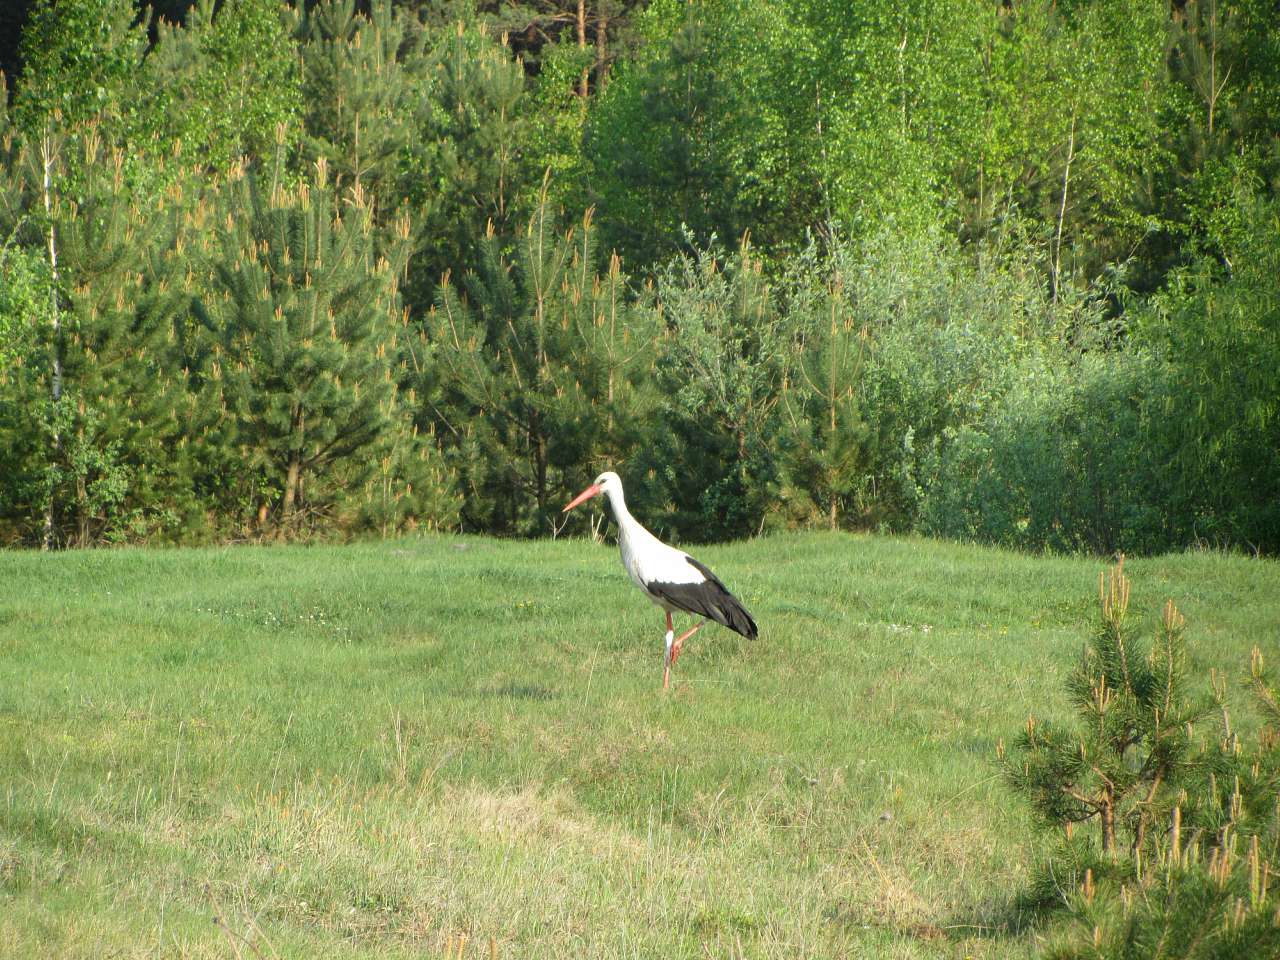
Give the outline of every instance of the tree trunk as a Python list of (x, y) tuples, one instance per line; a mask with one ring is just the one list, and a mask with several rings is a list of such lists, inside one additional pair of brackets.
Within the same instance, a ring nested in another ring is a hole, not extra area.
[(77, 546), (81, 548), (87, 548), (91, 542), (87, 504), (87, 490), (83, 476), (77, 478), (77, 525), (78, 531)]
[[(51, 321), (53, 330), (53, 372), (51, 390), (54, 418), (53, 439), (55, 460), (60, 457), (62, 447), (58, 423), (58, 415), (62, 392), (61, 330), (57, 289), (59, 280), (56, 237), (51, 211), (51, 171), (54, 159), (54, 152), (50, 138), (47, 132), (41, 142), (41, 155), (43, 166), (43, 202), (48, 224), (47, 246), (51, 277), (50, 292)], [(53, 518), (54, 514), (53, 491), (50, 487), (45, 508), (42, 542), (42, 550), (50, 550), (54, 539)]]
[(302, 483), (303, 439), (305, 427), (305, 415), (303, 409), (295, 408), (293, 414), (293, 431), (298, 441), (294, 450), (290, 452), (287, 470), (280, 533), (282, 537), (293, 529), (296, 509), (302, 495)]
[(301, 463), (297, 455), (293, 455), (288, 465), (285, 488), (280, 532), (282, 536), (292, 527), (300, 483), (301, 469)]
[(1216, 2), (1211, 2), (1210, 9), (1210, 70), (1209, 87), (1207, 99), (1208, 111), (1208, 134), (1211, 142), (1214, 134), (1216, 101), (1225, 84), (1225, 77), (1222, 88), (1217, 83), (1216, 57), (1217, 51), (1217, 7)]
[(1104, 797), (1100, 810), (1103, 838), (1103, 852), (1109, 854), (1113, 853), (1115, 848), (1115, 816), (1114, 797), (1108, 792)]
[[(586, 51), (586, 15), (585, 0), (578, 0), (577, 9), (577, 31), (578, 47), (580, 51)], [(589, 83), (589, 69), (585, 64), (581, 72), (579, 95), (585, 101), (588, 95)]]
[(530, 430), (534, 457), (535, 479), (535, 490), (539, 515), (546, 515), (548, 466), (546, 444), (546, 438), (541, 434), (539, 420), (536, 414), (530, 419)]
[[(76, 475), (76, 510), (78, 534), (77, 539), (77, 546), (83, 549), (90, 545), (89, 510), (86, 476), (84, 470), (77, 470)], [(81, 426), (77, 429), (77, 441), (80, 450), (84, 450), (84, 402), (82, 398), (79, 405), (80, 421)]]
[(597, 23), (596, 44), (596, 71), (597, 93), (602, 92), (605, 86), (607, 74), (607, 37), (608, 17), (600, 16)]
[(1063, 229), (1068, 196), (1070, 170), (1074, 158), (1075, 148), (1074, 137), (1076, 125), (1076, 110), (1073, 106), (1071, 122), (1067, 157), (1064, 172), (1060, 207), (1058, 217), (1055, 241), (1054, 263), (1052, 270), (1052, 300), (1056, 304), (1059, 298), (1060, 288), (1061, 254)]

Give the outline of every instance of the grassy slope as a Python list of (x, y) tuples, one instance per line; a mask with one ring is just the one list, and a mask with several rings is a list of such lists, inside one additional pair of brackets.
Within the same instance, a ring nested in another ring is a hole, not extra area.
[[(977, 929), (999, 914), (1036, 852), (1027, 817), (994, 776), (993, 746), (1036, 713), (1061, 710), (1061, 684), (1092, 617), (1099, 561), (1032, 557), (929, 541), (807, 534), (697, 550), (747, 602), (762, 627), (756, 644), (714, 628), (691, 640), (670, 695), (660, 693), (661, 616), (627, 582), (611, 546), (437, 538), (345, 547), (0, 555), (0, 956), (423, 957), (467, 932), (467, 956), (487, 956), (494, 937), (501, 957), (741, 956), (1026, 957), (1035, 938)], [(1194, 665), (1240, 674), (1252, 644), (1274, 645), (1280, 623), (1280, 566), (1207, 554), (1131, 562), (1134, 613), (1152, 622), (1167, 595), (1186, 612)]]

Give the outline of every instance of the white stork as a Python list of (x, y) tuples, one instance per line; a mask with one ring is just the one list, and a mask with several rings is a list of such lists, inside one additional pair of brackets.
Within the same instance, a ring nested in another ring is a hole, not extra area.
[[(645, 528), (630, 514), (625, 503), (621, 479), (616, 473), (607, 470), (563, 509), (567, 512), (587, 500), (603, 494), (609, 499), (618, 529), (618, 540), (622, 561), (633, 582), (657, 605), (664, 609), (666, 618), (663, 688), (668, 688), (670, 671), (686, 640), (711, 619), (752, 640), (758, 636), (757, 625), (744, 607), (708, 568), (687, 554), (662, 542)], [(704, 619), (675, 639), (672, 616), (674, 611), (682, 611)]]

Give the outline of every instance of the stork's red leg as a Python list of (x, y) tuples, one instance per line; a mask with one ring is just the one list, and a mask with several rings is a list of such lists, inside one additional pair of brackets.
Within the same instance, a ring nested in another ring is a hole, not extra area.
[(669, 659), (669, 663), (673, 664), (681, 651), (684, 642), (709, 621), (703, 620), (698, 623), (683, 634), (673, 642)]
[(669, 685), (669, 680), (670, 666), (674, 659), (672, 655), (674, 630), (672, 615), (670, 611), (666, 611), (666, 626), (664, 660), (664, 667), (663, 690), (667, 689)]

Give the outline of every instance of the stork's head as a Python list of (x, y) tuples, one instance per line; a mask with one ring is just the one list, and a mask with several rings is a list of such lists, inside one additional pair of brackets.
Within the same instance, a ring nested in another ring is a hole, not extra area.
[(621, 479), (615, 472), (607, 471), (600, 474), (591, 485), (584, 490), (565, 507), (563, 512), (567, 512), (589, 499), (603, 494), (607, 495), (614, 491), (621, 492)]

